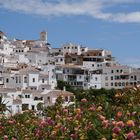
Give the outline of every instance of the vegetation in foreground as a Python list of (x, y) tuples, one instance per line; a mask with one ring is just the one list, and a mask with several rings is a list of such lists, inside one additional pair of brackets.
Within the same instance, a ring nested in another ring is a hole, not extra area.
[(126, 89), (117, 91), (111, 90), (107, 90), (101, 89), (100, 92), (95, 90), (81, 91), (81, 93), (76, 95), (76, 105), (62, 108), (63, 98), (59, 97), (55, 105), (50, 107), (44, 108), (43, 111), (45, 115), (44, 120), (35, 115), (35, 112), (28, 110), (21, 114), (17, 114), (8, 118), (2, 117), (0, 120), (0, 139), (5, 140), (139, 140), (140, 138), (140, 92), (139, 88), (135, 88), (131, 89)]

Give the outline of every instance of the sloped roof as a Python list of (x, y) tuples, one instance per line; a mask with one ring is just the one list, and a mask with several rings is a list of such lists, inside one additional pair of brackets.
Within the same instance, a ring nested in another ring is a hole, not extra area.
[(75, 95), (71, 92), (62, 90), (53, 90), (51, 91), (46, 94), (43, 95), (45, 96), (52, 95), (57, 97), (60, 96), (73, 96)]
[(25, 74), (32, 72), (35, 73), (33, 72), (38, 73), (40, 71), (38, 70), (34, 67), (33, 66), (29, 66), (29, 67), (24, 68), (18, 71), (20, 72), (18, 73)]

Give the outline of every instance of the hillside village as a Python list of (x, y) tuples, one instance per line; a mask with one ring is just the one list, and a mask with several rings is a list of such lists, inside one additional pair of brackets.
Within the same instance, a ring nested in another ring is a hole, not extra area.
[(48, 41), (47, 36), (47, 32), (43, 31), (40, 34), (40, 39), (36, 40), (22, 40), (16, 39), (10, 40), (4, 32), (0, 31), (0, 94), (3, 98), (3, 102), (4, 102), (11, 112), (6, 112), (7, 115), (9, 115), (24, 111), (25, 109), (37, 110), (38, 103), (42, 103), (46, 106), (54, 104), (57, 97), (61, 95), (65, 96), (65, 101), (64, 106), (68, 104), (72, 104), (74, 95), (73, 93), (63, 90), (63, 91), (54, 89), (57, 87), (57, 81), (64, 81), (72, 87), (76, 89), (91, 89), (89, 88), (98, 89), (104, 88), (109, 89), (113, 88), (116, 89), (121, 89), (128, 86), (134, 86), (140, 84), (140, 69), (133, 68), (129, 66), (119, 64), (112, 55), (112, 52), (107, 50), (101, 49), (90, 49), (81, 45), (70, 44), (65, 44), (59, 48), (53, 48), (51, 44)]

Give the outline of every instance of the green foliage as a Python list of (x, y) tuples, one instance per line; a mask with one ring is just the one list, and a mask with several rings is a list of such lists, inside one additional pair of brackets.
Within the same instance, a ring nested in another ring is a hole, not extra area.
[(132, 140), (140, 138), (140, 128), (139, 130), (140, 122), (140, 103), (139, 99), (140, 95), (139, 87), (135, 89), (113, 90), (114, 89), (108, 90), (102, 89), (98, 90), (92, 89), (84, 91), (85, 90), (80, 90), (74, 91), (77, 99), (76, 106), (70, 106), (64, 107), (62, 106), (63, 102), (63, 98), (60, 96), (56, 101), (55, 105), (44, 108), (43, 109), (47, 115), (45, 119), (41, 119), (36, 116), (35, 112), (30, 111), (26, 111), (21, 114), (17, 114), (9, 118), (0, 118), (0, 139), (5, 139), (5, 138), (17, 140), (21, 139), (34, 140), (54, 140), (52, 139), (61, 140), (88, 140), (92, 139), (99, 140), (110, 140), (114, 139), (119, 140), (125, 140), (127, 139)]

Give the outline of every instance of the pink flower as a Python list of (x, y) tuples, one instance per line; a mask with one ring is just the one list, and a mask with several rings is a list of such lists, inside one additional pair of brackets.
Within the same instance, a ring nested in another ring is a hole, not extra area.
[(135, 136), (133, 132), (129, 132), (126, 136), (128, 140), (130, 140), (134, 139)]
[(137, 112), (135, 110), (133, 113), (132, 111), (132, 116), (135, 116)]
[(41, 136), (41, 132), (39, 128), (38, 127), (35, 131), (35, 135), (36, 137), (40, 137)]
[(116, 115), (118, 118), (121, 118), (123, 114), (122, 113), (121, 111), (118, 111)]
[(68, 109), (65, 108), (63, 111), (64, 113), (68, 113)]
[(113, 129), (113, 133), (117, 134), (117, 136), (120, 132), (122, 130), (118, 127), (114, 127)]
[(52, 117), (48, 117), (47, 119), (47, 123), (50, 125), (53, 125), (54, 123), (54, 121), (50, 118)]
[(118, 121), (120, 122), (116, 122), (116, 126), (122, 127), (126, 126), (125, 125), (123, 121)]
[(15, 124), (16, 122), (16, 120), (9, 120), (8, 122), (11, 124)]
[(100, 120), (104, 121), (106, 119), (103, 115), (99, 115)]
[(72, 134), (69, 136), (73, 139), (77, 138), (76, 137), (76, 134)]
[(103, 127), (106, 128), (109, 126), (109, 121), (107, 120), (103, 120), (102, 123)]
[(95, 107), (93, 106), (91, 106), (91, 108), (90, 106), (88, 110), (91, 111), (95, 111)]
[(81, 102), (87, 102), (87, 100), (88, 99), (85, 98), (81, 99)]
[(41, 121), (39, 125), (42, 129), (47, 123), (46, 121), (42, 120)]
[(8, 140), (8, 136), (6, 135), (4, 135), (4, 140)]

